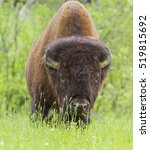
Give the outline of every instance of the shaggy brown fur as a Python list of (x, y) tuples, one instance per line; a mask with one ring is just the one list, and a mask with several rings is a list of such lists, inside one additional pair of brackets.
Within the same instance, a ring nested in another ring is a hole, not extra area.
[[(62, 99), (66, 96), (71, 97), (78, 95), (82, 96), (91, 101), (90, 109), (92, 109), (95, 100), (99, 89), (106, 75), (109, 65), (104, 68), (103, 69), (99, 67), (99, 62), (105, 60), (110, 53), (104, 45), (98, 40), (99, 38), (92, 20), (88, 12), (83, 5), (76, 1), (70, 1), (62, 5), (55, 16), (52, 19), (48, 26), (34, 44), (29, 55), (28, 61), (26, 67), (26, 76), (27, 84), (31, 99), (32, 107), (32, 113), (39, 110), (38, 109), (39, 104), (44, 111), (43, 118), (47, 115), (50, 108), (55, 104), (55, 108), (58, 110), (64, 104)], [(52, 69), (45, 65), (46, 60), (54, 60), (60, 64), (59, 70)], [(99, 82), (95, 85), (91, 84), (92, 78), (95, 79), (96, 73), (100, 73)], [(62, 85), (61, 80), (63, 74), (68, 77), (69, 83)]]

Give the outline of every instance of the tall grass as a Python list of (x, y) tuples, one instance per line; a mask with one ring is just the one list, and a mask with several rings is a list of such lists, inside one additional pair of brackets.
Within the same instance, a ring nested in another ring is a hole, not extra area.
[(116, 118), (113, 116), (103, 116), (103, 117), (98, 114), (93, 114), (91, 124), (84, 129), (79, 127), (74, 124), (68, 125), (61, 123), (56, 126), (55, 122), (50, 125), (43, 122), (43, 124), (39, 121), (32, 123), (29, 118), (29, 114), (24, 111), (16, 113), (4, 113), (0, 115), (0, 149), (11, 150), (41, 150), (45, 149), (54, 150), (94, 150), (132, 150), (132, 119), (126, 117)]

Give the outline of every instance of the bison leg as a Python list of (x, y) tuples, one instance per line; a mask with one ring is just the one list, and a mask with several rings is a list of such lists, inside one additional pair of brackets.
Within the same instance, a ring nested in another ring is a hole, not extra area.
[(45, 99), (41, 98), (40, 97), (40, 101), (38, 97), (38, 99), (36, 98), (32, 100), (32, 102), (31, 115), (36, 114), (39, 116), (40, 114), (42, 118), (43, 121), (45, 117), (46, 118), (48, 115), (48, 113), (51, 107), (50, 103), (49, 103), (43, 100)]

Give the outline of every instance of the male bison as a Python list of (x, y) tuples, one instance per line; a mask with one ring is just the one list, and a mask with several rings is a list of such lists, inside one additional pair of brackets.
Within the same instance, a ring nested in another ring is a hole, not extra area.
[(89, 123), (90, 119), (90, 112), (93, 107), (95, 100), (105, 78), (111, 62), (111, 54), (108, 48), (100, 41), (91, 17), (88, 12), (83, 5), (76, 1), (70, 1), (62, 5), (55, 16), (52, 19), (48, 26), (34, 44), (29, 55), (28, 61), (26, 67), (26, 77), (28, 89), (30, 94), (32, 107), (31, 111), (34, 113), (39, 111), (39, 105), (42, 110), (43, 119), (47, 116), (50, 108), (54, 107), (59, 112), (63, 110), (64, 117), (67, 115), (70, 121), (75, 115), (74, 119), (77, 123), (80, 120), (85, 123)]

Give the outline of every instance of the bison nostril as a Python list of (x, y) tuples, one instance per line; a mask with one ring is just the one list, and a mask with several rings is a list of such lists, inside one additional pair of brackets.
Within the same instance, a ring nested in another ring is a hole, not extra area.
[(88, 104), (83, 104), (83, 108), (86, 109), (88, 108)]
[(78, 105), (76, 103), (72, 103), (72, 107), (76, 107)]
[(72, 107), (76, 109), (81, 111), (87, 109), (88, 109), (88, 104), (82, 104), (76, 103), (72, 103)]

